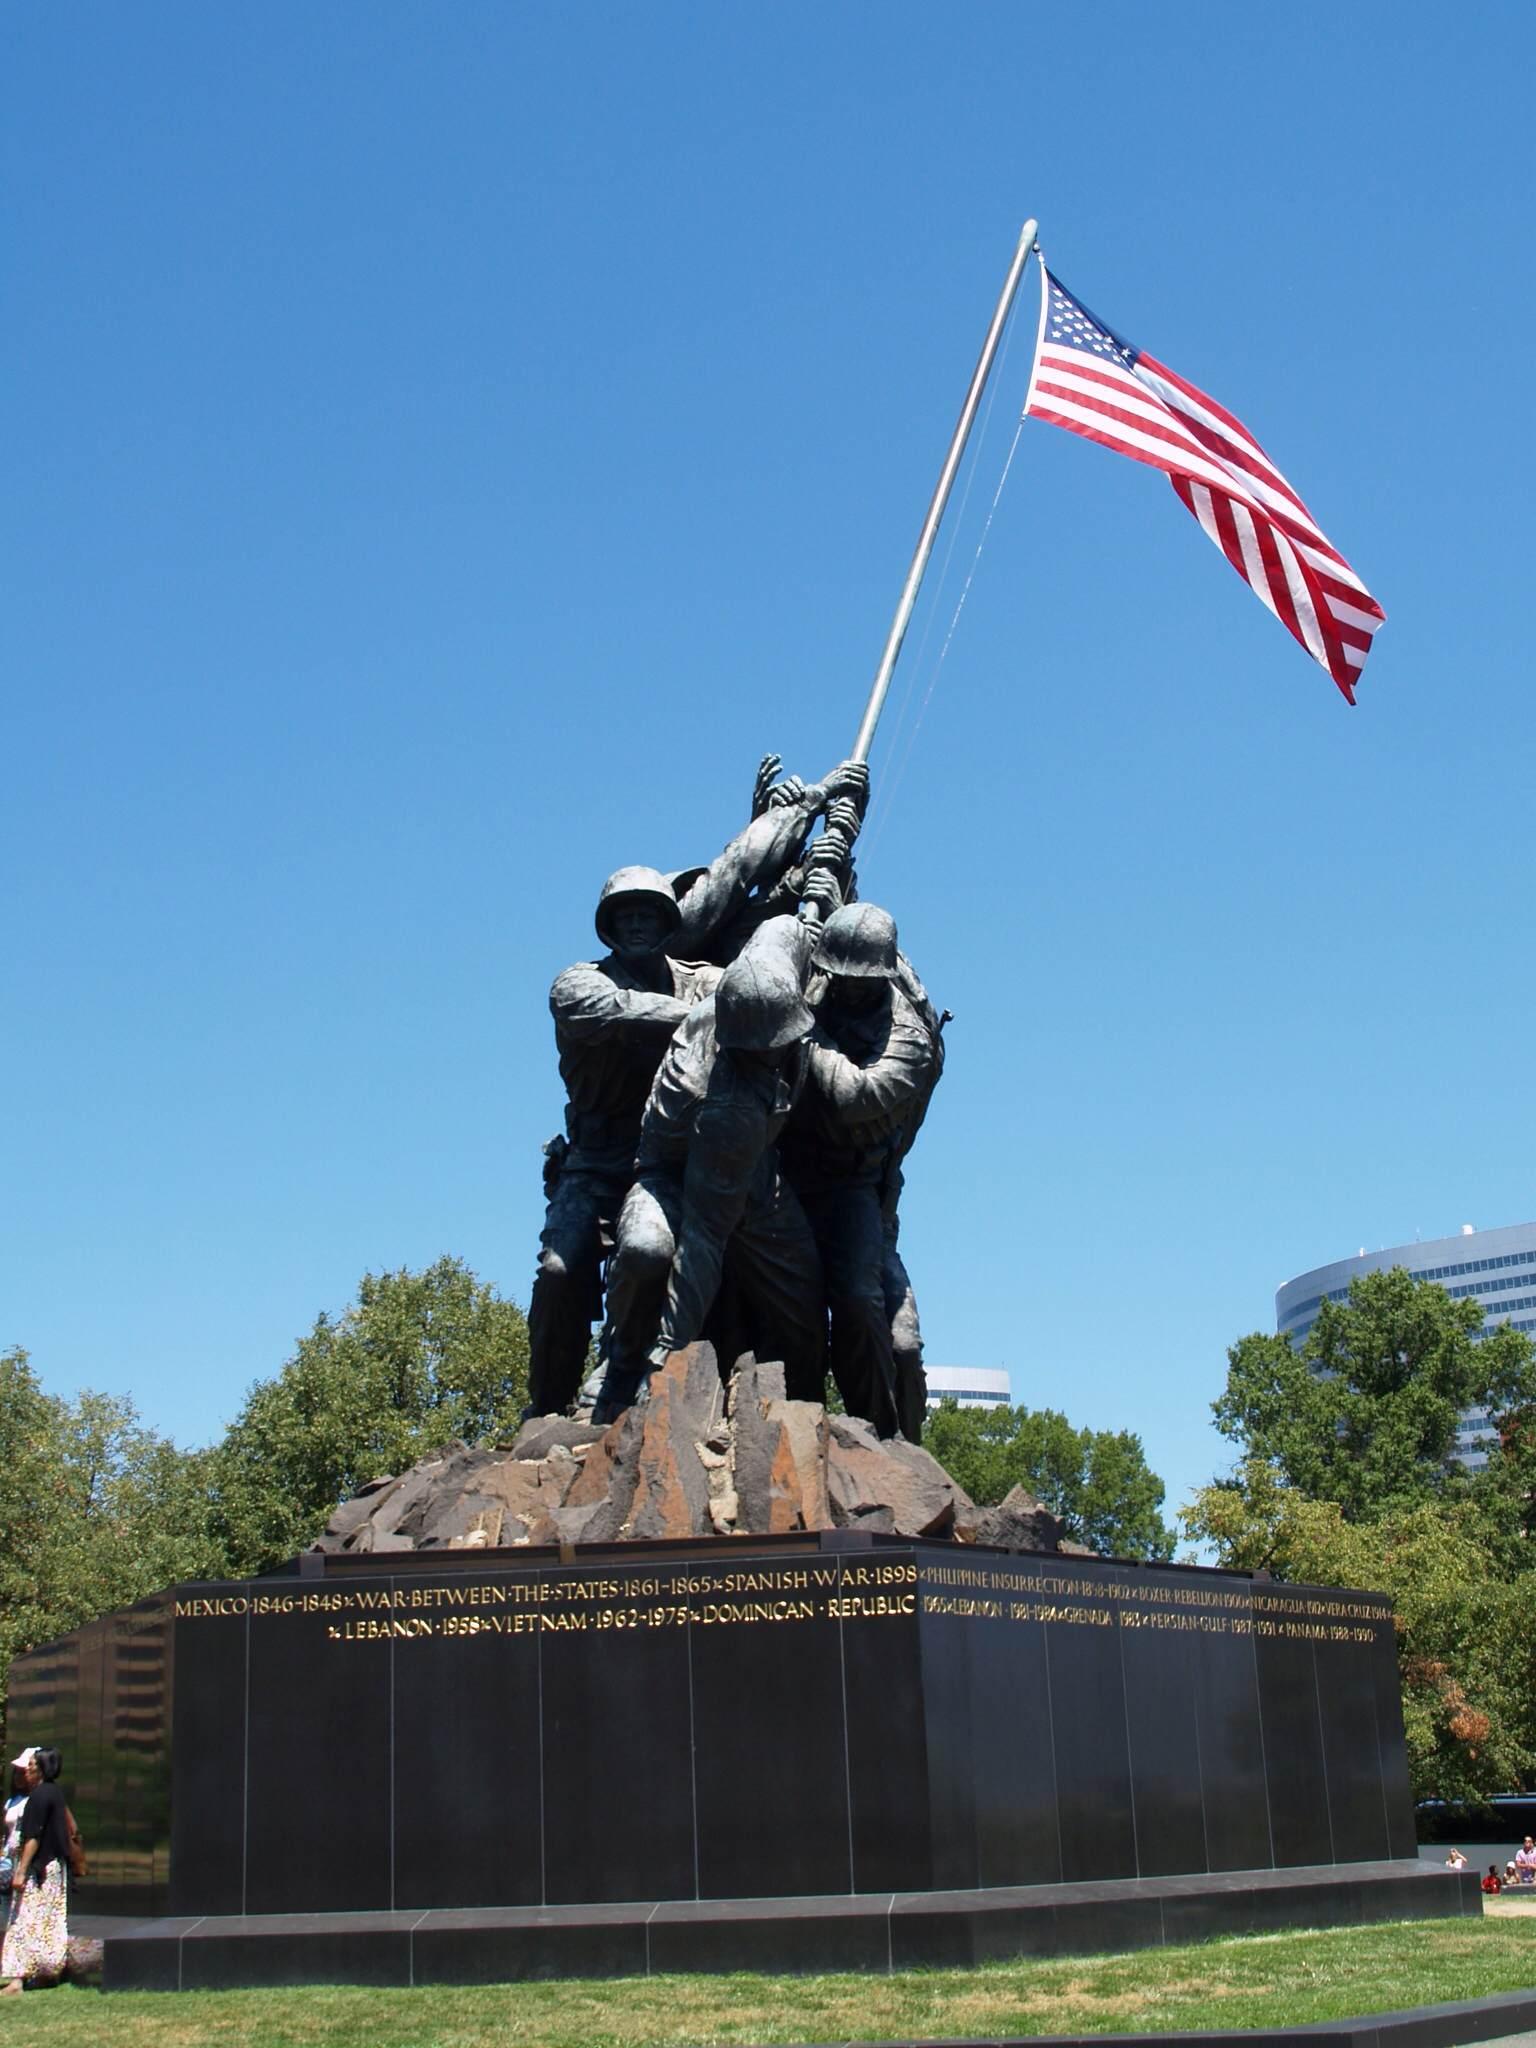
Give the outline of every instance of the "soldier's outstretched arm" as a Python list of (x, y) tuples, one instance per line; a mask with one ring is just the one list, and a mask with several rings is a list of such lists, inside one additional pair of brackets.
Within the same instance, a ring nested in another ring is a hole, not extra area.
[(705, 951), (713, 934), (740, 910), (755, 886), (771, 886), (799, 857), (816, 817), (838, 796), (847, 796), (862, 807), (869, 789), (866, 764), (844, 762), (823, 781), (807, 787), (796, 801), (770, 806), (731, 841), (681, 898), (681, 925), (668, 944), (669, 953), (684, 959)]
[(611, 1037), (631, 1037), (646, 1043), (665, 1044), (691, 1007), (677, 997), (621, 988), (595, 967), (582, 964), (567, 969), (556, 978), (550, 993), (550, 1009), (558, 1026), (573, 1039), (585, 1042)]

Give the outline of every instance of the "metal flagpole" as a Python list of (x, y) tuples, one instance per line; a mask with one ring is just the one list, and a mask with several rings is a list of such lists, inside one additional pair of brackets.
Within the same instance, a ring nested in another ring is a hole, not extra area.
[(861, 721), (851, 758), (866, 762), (926, 568), (964, 450), (1027, 259), (1035, 246), (1039, 224), (1032, 218), (1025, 223), (975, 369), (923, 526)]

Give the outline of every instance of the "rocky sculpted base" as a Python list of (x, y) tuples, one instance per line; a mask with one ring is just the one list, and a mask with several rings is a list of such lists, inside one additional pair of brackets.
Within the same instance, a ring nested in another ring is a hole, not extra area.
[(847, 1528), (1036, 1552), (1080, 1549), (1063, 1539), (1062, 1524), (1020, 1486), (995, 1507), (979, 1508), (929, 1453), (900, 1439), (880, 1440), (867, 1422), (785, 1397), (783, 1367), (744, 1359), (725, 1385), (711, 1346), (701, 1343), (672, 1355), (650, 1381), (646, 1398), (606, 1429), (556, 1414), (528, 1421), (510, 1446), (472, 1447), (455, 1441), (398, 1476), (374, 1480), (338, 1508), (314, 1548), (348, 1554), (755, 1535)]

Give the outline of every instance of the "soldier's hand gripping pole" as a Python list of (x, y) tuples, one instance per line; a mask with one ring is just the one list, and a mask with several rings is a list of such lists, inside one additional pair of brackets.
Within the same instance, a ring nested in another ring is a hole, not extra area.
[(825, 829), (808, 850), (801, 916), (803, 921), (816, 926), (842, 904), (851, 872), (852, 851), (862, 825), (862, 810), (853, 797), (841, 796), (834, 798), (827, 808)]

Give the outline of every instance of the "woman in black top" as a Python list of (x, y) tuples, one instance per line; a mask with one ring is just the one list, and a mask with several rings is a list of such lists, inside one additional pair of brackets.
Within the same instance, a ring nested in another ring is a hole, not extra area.
[(21, 1825), (21, 1846), (12, 1880), (16, 1908), (0, 1954), (0, 1975), (6, 1980), (0, 1990), (9, 1995), (20, 1993), (26, 1980), (54, 1981), (62, 1973), (67, 1953), (66, 1890), (69, 1845), (66, 1804), (58, 1784), (63, 1759), (56, 1749), (35, 1750), (28, 1772), (29, 1794)]

